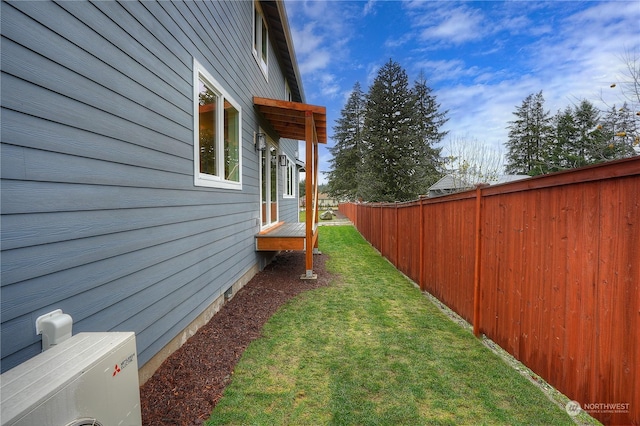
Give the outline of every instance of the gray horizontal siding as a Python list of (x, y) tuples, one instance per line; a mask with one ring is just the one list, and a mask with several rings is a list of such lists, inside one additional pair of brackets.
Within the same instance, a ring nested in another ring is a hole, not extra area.
[[(185, 222), (166, 224), (126, 231), (126, 235), (119, 232), (48, 244), (46, 252), (38, 245), (7, 250), (2, 255), (6, 266), (2, 271), (2, 287), (7, 288), (4, 294), (9, 295), (12, 288), (16, 287), (16, 298), (28, 288), (25, 281), (40, 277), (49, 280), (49, 274), (74, 268), (106, 259), (124, 255), (148, 248), (157, 249), (160, 257), (172, 255), (162, 246), (168, 243), (174, 250), (183, 244), (186, 251), (191, 245), (201, 247), (227, 233), (233, 233), (245, 206), (236, 204), (227, 207), (223, 214), (202, 219)], [(10, 301), (2, 301), (3, 318), (9, 318), (14, 309), (20, 309), (12, 298)], [(71, 288), (56, 290), (56, 294), (50, 296), (58, 298), (68, 292), (72, 295), (75, 290)], [(34, 306), (42, 300), (28, 300), (29, 306)], [(136, 258), (132, 260), (131, 267), (141, 265)], [(144, 262), (154, 261), (149, 253), (142, 254), (148, 257)], [(20, 281), (20, 286), (10, 286)], [(83, 285), (93, 285), (93, 283), (87, 283)], [(68, 285), (62, 281), (63, 286)]]
[[(192, 170), (184, 170), (180, 173), (153, 168), (144, 168), (137, 165), (118, 163), (42, 150), (20, 147), (6, 144), (2, 154), (8, 157), (3, 166), (8, 167), (3, 174), (4, 179), (16, 179), (45, 182), (72, 183), (82, 182), (87, 185), (103, 185), (129, 187), (190, 189), (193, 187), (185, 185), (188, 181), (180, 177), (193, 174)], [(181, 183), (182, 187), (177, 186), (176, 183)]]
[[(74, 331), (136, 331), (140, 365), (144, 364), (229, 287), (262, 259), (254, 247), (254, 237), (259, 229), (259, 194), (258, 157), (253, 145), (253, 133), (262, 123), (252, 104), (252, 96), (283, 98), (285, 81), (272, 52), (267, 82), (251, 54), (252, 2), (25, 2), (3, 3), (0, 15), (2, 35), (2, 128), (1, 257), (0, 296), (2, 360), (3, 371), (41, 352), (40, 337), (35, 335), (35, 317), (58, 307), (74, 317)], [(192, 63), (194, 56), (242, 106), (243, 191), (197, 187), (193, 186), (193, 110)], [(281, 204), (281, 216), (294, 218), (289, 200)], [(280, 146), (293, 158), (295, 142)]]
[(135, 165), (146, 168), (189, 174), (193, 174), (193, 154), (191, 146), (178, 144), (174, 141), (161, 146), (155, 138), (146, 139), (134, 133), (126, 140), (118, 139), (102, 135), (86, 130), (32, 116), (24, 113), (11, 110), (2, 109), (2, 138), (4, 143), (22, 147), (30, 148), (117, 163)]
[(153, 130), (150, 126), (160, 126), (162, 121), (152, 122), (141, 125), (132, 121), (133, 117), (124, 118), (106, 113), (99, 108), (79, 102), (66, 96), (47, 90), (3, 72), (2, 79), (2, 92), (3, 108), (19, 112), (80, 129), (119, 140), (127, 141), (131, 138), (152, 144), (159, 150), (166, 150), (184, 158), (193, 158), (193, 147), (188, 145), (192, 133), (185, 128), (181, 138), (175, 138)]

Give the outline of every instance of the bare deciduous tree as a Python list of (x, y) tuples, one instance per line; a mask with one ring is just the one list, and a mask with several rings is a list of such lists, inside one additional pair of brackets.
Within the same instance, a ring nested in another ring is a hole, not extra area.
[(615, 104), (611, 105), (605, 101), (602, 92), (599, 99), (606, 105), (608, 110), (602, 112), (611, 115), (611, 111), (619, 111), (620, 115), (624, 115), (625, 128), (616, 129), (612, 137), (616, 140), (624, 140), (632, 156), (635, 151), (636, 156), (640, 154), (640, 53), (636, 50), (626, 50), (619, 58), (623, 66), (623, 70), (610, 85), (609, 90), (616, 90), (620, 93), (618, 97), (620, 101), (617, 108)]
[(485, 143), (481, 142), (474, 138), (456, 136), (450, 139), (448, 145), (444, 148), (445, 172), (453, 176), (457, 186), (460, 185), (462, 190), (480, 183), (487, 183), (497, 180), (503, 169), (503, 156), (501, 152), (492, 148)]

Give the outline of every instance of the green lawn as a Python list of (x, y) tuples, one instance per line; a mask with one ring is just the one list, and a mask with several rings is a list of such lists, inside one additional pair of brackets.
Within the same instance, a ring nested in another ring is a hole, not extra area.
[[(304, 211), (299, 211), (299, 222), (300, 222), (304, 223), (306, 220), (306, 212)], [(326, 220), (319, 218), (319, 222), (323, 222), (328, 221), (326, 222), (333, 220), (333, 219)], [(319, 210), (318, 213), (319, 216), (327, 210)], [(334, 208), (335, 209), (331, 209), (335, 212), (338, 210)]]
[(550, 401), (542, 391), (509, 366), (468, 331), (452, 321), (436, 307), (409, 281), (369, 246), (352, 226), (320, 227), (320, 250), (330, 257), (326, 265), (337, 276), (331, 286), (304, 293), (291, 301), (270, 319), (264, 329), (264, 336), (251, 344), (236, 367), (232, 381), (207, 424), (262, 425), (394, 425), (529, 424), (552, 425), (575, 424), (562, 408)]

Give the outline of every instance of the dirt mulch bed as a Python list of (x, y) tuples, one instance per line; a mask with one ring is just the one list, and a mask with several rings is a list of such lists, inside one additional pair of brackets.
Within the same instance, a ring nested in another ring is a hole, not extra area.
[(325, 255), (314, 255), (314, 272), (318, 274), (318, 280), (301, 280), (300, 276), (305, 272), (305, 254), (301, 252), (286, 252), (277, 256), (273, 262), (255, 276), (204, 326), (179, 349), (170, 356), (140, 389), (143, 425), (199, 425), (208, 419), (213, 408), (220, 399), (225, 387), (231, 382), (232, 372), (235, 365), (251, 341), (260, 337), (263, 325), (285, 302), (304, 291), (328, 285), (331, 276), (325, 270)]

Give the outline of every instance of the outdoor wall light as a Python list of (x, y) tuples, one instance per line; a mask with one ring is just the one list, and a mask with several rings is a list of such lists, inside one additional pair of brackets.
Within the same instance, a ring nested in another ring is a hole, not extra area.
[(254, 134), (254, 144), (256, 151), (265, 151), (266, 147), (266, 135), (267, 134), (258, 132)]
[(284, 167), (288, 166), (287, 165), (287, 159), (286, 155), (279, 155), (278, 159), (279, 163), (279, 166)]

